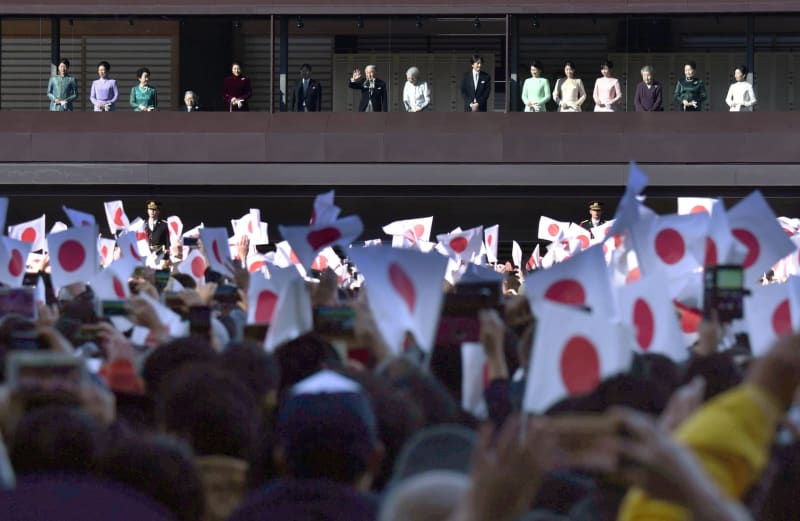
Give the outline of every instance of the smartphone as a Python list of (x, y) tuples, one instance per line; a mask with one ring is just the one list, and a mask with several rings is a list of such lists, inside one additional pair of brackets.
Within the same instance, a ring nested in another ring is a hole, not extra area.
[(268, 332), (269, 324), (247, 324), (244, 328), (243, 336), (245, 340), (249, 340), (260, 344), (264, 342), (267, 332)]
[(318, 307), (314, 309), (313, 319), (314, 321), (314, 331), (322, 336), (340, 338), (354, 338), (355, 312), (353, 308), (342, 306), (336, 307)]
[(155, 286), (158, 291), (162, 292), (168, 283), (170, 276), (170, 270), (167, 269), (163, 270), (155, 270)]
[(8, 354), (6, 362), (6, 379), (11, 392), (22, 399), (24, 411), (34, 406), (51, 404), (54, 402), (62, 404), (80, 404), (80, 389), (88, 383), (89, 375), (82, 358), (66, 354), (40, 351), (35, 352), (17, 351)]
[(83, 324), (79, 329), (75, 337), (76, 341), (83, 343), (90, 342), (98, 342), (98, 329), (96, 325), (92, 324)]
[(565, 414), (552, 417), (548, 421), (548, 428), (556, 433), (559, 447), (566, 455), (566, 465), (573, 468), (606, 473), (612, 473), (617, 470), (620, 462), (615, 448), (620, 437), (624, 435), (621, 431), (621, 426), (617, 420), (605, 414), (587, 413), (585, 414)]
[(0, 288), (0, 317), (12, 313), (19, 314), (28, 319), (35, 320), (37, 316), (37, 311), (34, 292), (34, 288), (30, 287), (23, 287), (19, 288)]
[(104, 317), (121, 316), (126, 316), (128, 313), (126, 309), (126, 305), (127, 301), (123, 300), (104, 300), (99, 302), (99, 308), (97, 314)]
[(23, 278), (22, 285), (25, 286), (36, 287), (38, 283), (40, 273), (36, 272), (26, 272)]
[(195, 336), (210, 336), (211, 324), (211, 308), (208, 306), (190, 306), (189, 311), (190, 335)]
[(744, 271), (741, 266), (729, 265), (719, 265), (717, 266), (707, 266), (704, 271), (704, 283), (703, 316), (707, 319), (711, 319), (713, 311), (716, 311), (720, 322), (727, 323), (743, 317), (743, 297), (750, 294), (749, 290), (744, 289)]
[(198, 245), (199, 239), (196, 237), (183, 237), (183, 238), (182, 242), (183, 246), (190, 247), (190, 248), (199, 246)]

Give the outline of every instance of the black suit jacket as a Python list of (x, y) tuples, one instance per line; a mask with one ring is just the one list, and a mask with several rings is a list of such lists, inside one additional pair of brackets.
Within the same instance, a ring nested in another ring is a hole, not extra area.
[(464, 108), (465, 112), (471, 112), (470, 104), (476, 99), (479, 105), (478, 111), (483, 112), (487, 111), (487, 104), (491, 91), (491, 77), (487, 72), (479, 71), (478, 86), (476, 90), (473, 78), (473, 71), (471, 70), (464, 74), (461, 85), (461, 92), (464, 99)]
[(151, 252), (156, 251), (163, 247), (165, 251), (169, 251), (169, 238), (168, 225), (166, 221), (162, 219), (158, 219), (155, 224), (153, 230), (150, 230), (149, 225), (149, 221), (145, 219), (145, 229), (148, 234), (148, 241)]
[(370, 100), (372, 101), (372, 110), (375, 112), (384, 112), (388, 111), (388, 97), (386, 83), (382, 80), (376, 78), (374, 81), (374, 88), (370, 89), (364, 77), (354, 82), (349, 80), (348, 86), (352, 89), (361, 90), (361, 99), (358, 108), (358, 112), (364, 112), (366, 109)]
[[(297, 81), (293, 90), (290, 111), (302, 112), (306, 111), (311, 112), (316, 112), (321, 111), (322, 88), (320, 82), (310, 78), (307, 95), (304, 98), (303, 87), (303, 79)], [(305, 101), (305, 111), (303, 104)]]

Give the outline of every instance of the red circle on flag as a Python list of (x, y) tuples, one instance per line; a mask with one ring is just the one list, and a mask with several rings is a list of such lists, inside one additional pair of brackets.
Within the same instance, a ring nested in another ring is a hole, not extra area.
[(600, 360), (595, 346), (588, 338), (581, 336), (574, 336), (565, 343), (560, 358), (559, 364), (562, 381), (569, 394), (573, 395), (587, 393), (594, 389), (600, 381)]
[(582, 236), (578, 236), (578, 238), (581, 244), (581, 249), (586, 249), (590, 246), (590, 241), (588, 237), (581, 235)]
[(126, 292), (122, 282), (116, 277), (113, 277), (113, 288), (115, 293), (118, 298), (122, 299), (126, 297)]
[(389, 279), (392, 286), (405, 303), (410, 313), (414, 313), (416, 301), (416, 292), (412, 280), (401, 266), (396, 263), (390, 263), (388, 271)]
[(582, 284), (574, 279), (562, 279), (550, 285), (544, 294), (545, 298), (560, 303), (570, 305), (585, 305), (586, 301), (586, 293)]
[(747, 247), (748, 251), (743, 263), (743, 268), (749, 268), (758, 260), (760, 253), (760, 245), (757, 237), (748, 230), (740, 228), (732, 229), (732, 233), (737, 240), (745, 246)]
[(488, 235), (487, 240), (487, 245), (492, 247), (493, 237), (492, 235)]
[(86, 258), (86, 252), (83, 246), (79, 241), (70, 239), (64, 242), (58, 250), (57, 258), (60, 265), (66, 272), (73, 272), (77, 270), (83, 265)]
[(259, 293), (256, 304), (256, 308), (254, 316), (257, 323), (269, 323), (273, 316), (278, 297), (276, 294), (268, 290), (264, 290)]
[(290, 255), (290, 261), (294, 264), (300, 264), (300, 261), (293, 250), (291, 250), (289, 251)]
[(133, 244), (129, 244), (129, 250), (132, 256), (136, 259), (141, 259), (140, 255), (139, 255), (137, 247)]
[(709, 211), (704, 206), (700, 205), (695, 205), (690, 211), (691, 214), (703, 213), (707, 213), (708, 215)]
[(191, 265), (192, 274), (196, 277), (200, 277), (204, 275), (206, 268), (205, 261), (201, 257), (197, 256), (192, 260)]
[(328, 258), (323, 255), (319, 255), (312, 264), (311, 268), (320, 271), (324, 271), (328, 267), (329, 263)]
[(328, 227), (309, 232), (306, 238), (307, 242), (314, 250), (318, 250), (333, 243), (341, 238), (341, 231), (335, 227)]
[(12, 249), (11, 256), (8, 266), (8, 270), (11, 276), (17, 277), (23, 272), (24, 268), (24, 261), (21, 252), (16, 249)]
[(117, 226), (122, 227), (124, 226), (124, 223), (122, 219), (123, 210), (122, 207), (118, 207), (115, 212), (114, 215), (113, 221)]
[(259, 270), (265, 266), (267, 264), (263, 261), (255, 261), (250, 265), (249, 270), (250, 273), (253, 273)]
[(457, 253), (462, 253), (467, 248), (468, 244), (468, 240), (464, 237), (457, 237), (452, 239), (449, 244), (451, 248)]
[(558, 233), (560, 229), (558, 225), (552, 223), (548, 226), (547, 230), (550, 236), (555, 237)]
[(627, 284), (640, 280), (641, 276), (640, 269), (638, 266), (630, 270), (626, 277), (625, 282)]
[(108, 250), (107, 246), (102, 246), (101, 249), (101, 258), (105, 261), (107, 258), (108, 254)]
[(711, 237), (706, 237), (706, 248), (705, 253), (704, 266), (716, 266), (718, 263), (718, 255), (715, 243)]
[(646, 351), (650, 348), (654, 338), (655, 328), (655, 319), (651, 308), (647, 302), (642, 298), (638, 298), (634, 303), (632, 316), (634, 324), (636, 328), (636, 335), (637, 343), (642, 350)]
[(213, 242), (212, 240), (212, 252), (216, 260), (219, 264), (223, 263), (220, 253), (220, 248), (218, 243), (215, 239)]
[(683, 238), (679, 232), (671, 228), (665, 228), (656, 234), (654, 245), (656, 253), (663, 262), (669, 265), (673, 265), (681, 261), (685, 253), (685, 244)]
[(28, 227), (22, 232), (20, 241), (31, 243), (35, 241), (37, 237), (37, 233), (34, 227)]
[(689, 308), (680, 308), (680, 320), (681, 330), (685, 333), (698, 333), (700, 323), (702, 318), (700, 312)]
[(790, 334), (792, 332), (791, 313), (789, 299), (784, 299), (776, 308), (771, 318), (771, 323), (774, 333), (779, 336)]
[(424, 235), (425, 229), (424, 225), (420, 224), (416, 224), (413, 229), (415, 234), (416, 238), (420, 238)]
[(179, 226), (177, 221), (172, 221), (168, 224), (170, 224), (170, 229), (172, 230), (172, 234), (177, 236), (178, 232)]

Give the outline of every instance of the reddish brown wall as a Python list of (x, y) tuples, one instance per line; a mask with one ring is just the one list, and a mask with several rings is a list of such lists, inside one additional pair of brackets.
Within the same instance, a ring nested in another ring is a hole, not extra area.
[(39, 162), (78, 163), (130, 162), (135, 163), (415, 163), (575, 164), (622, 163), (632, 160), (648, 163), (741, 163), (800, 164), (800, 113), (708, 113), (528, 114), (400, 113), (378, 114), (335, 113), (304, 114), (230, 113), (195, 113), (166, 112), (151, 114), (122, 113), (102, 114), (89, 113), (7, 112), (0, 119), (0, 162), (11, 163)]

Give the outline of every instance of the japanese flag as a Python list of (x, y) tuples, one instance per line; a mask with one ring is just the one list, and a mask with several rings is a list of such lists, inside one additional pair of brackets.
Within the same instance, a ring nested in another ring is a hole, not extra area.
[(0, 283), (13, 288), (20, 287), (22, 283), (26, 270), (26, 260), (31, 250), (32, 244), (0, 235)]
[(497, 258), (499, 234), (499, 225), (494, 225), (484, 229), (484, 238), (485, 252), (489, 263), (495, 263), (499, 260)]
[(735, 238), (732, 232), (728, 217), (722, 201), (715, 201), (712, 206), (711, 216), (709, 224), (708, 236), (705, 242), (705, 251), (704, 266), (714, 266), (720, 264), (742, 265), (749, 250)]
[(129, 259), (122, 258), (113, 263), (106, 269), (99, 271), (92, 279), (90, 283), (97, 299), (102, 300), (122, 300), (130, 297), (130, 289), (128, 283), (129, 278), (133, 270), (138, 265)]
[(112, 239), (100, 238), (98, 241), (98, 253), (100, 257), (100, 262), (101, 266), (105, 268), (113, 262), (114, 252), (116, 244), (116, 240)]
[(448, 262), (447, 258), (434, 253), (425, 254), (417, 251), (384, 247), (353, 248), (348, 253), (364, 276), (368, 302), (377, 326), (388, 346), (396, 353), (401, 353), (406, 335), (410, 331), (421, 349), (430, 352), (434, 343), (443, 299), (442, 282)]
[(541, 245), (537, 244), (532, 253), (526, 264), (526, 269), (529, 271), (533, 271), (534, 269), (538, 269), (542, 267), (542, 259), (540, 253), (540, 246)]
[(199, 231), (200, 236), (211, 270), (229, 277), (233, 276), (231, 269), (231, 255), (228, 243), (228, 236), (225, 228), (204, 228)]
[(98, 269), (97, 240), (98, 231), (96, 226), (88, 226), (86, 227), (72, 228), (62, 232), (48, 235), (47, 242), (49, 251), (53, 286), (59, 288), (75, 283), (86, 283), (93, 278)]
[(538, 238), (543, 240), (556, 241), (560, 240), (561, 237), (566, 235), (570, 223), (557, 221), (551, 218), (545, 216), (541, 216), (539, 221), (538, 232)]
[(36, 219), (8, 227), (8, 237), (32, 244), (31, 245), (31, 251), (36, 251), (45, 249), (45, 215)]
[(357, 216), (350, 216), (325, 224), (317, 223), (309, 227), (303, 226), (279, 226), (280, 233), (289, 243), (304, 269), (310, 267), (319, 253), (326, 248), (336, 245), (347, 247), (359, 237), (363, 231), (363, 225), (361, 219)]
[(187, 231), (182, 234), (182, 238), (196, 238), (200, 237), (200, 230), (204, 228), (204, 224), (202, 223), (197, 226)]
[(536, 271), (526, 279), (526, 291), (532, 306), (538, 301), (545, 300), (572, 306), (589, 306), (595, 313), (606, 317), (615, 315), (615, 307), (610, 283), (602, 250), (599, 246), (594, 246), (548, 269)]
[(522, 258), (522, 250), (520, 246), (517, 241), (512, 241), (512, 258), (514, 265), (517, 269), (521, 268)]
[(206, 259), (198, 249), (192, 249), (188, 255), (179, 263), (177, 268), (178, 272), (192, 276), (198, 284), (202, 284), (205, 279), (205, 273), (208, 265)]
[(105, 211), (109, 228), (112, 234), (116, 234), (116, 232), (126, 230), (130, 224), (130, 222), (124, 210), (122, 201), (119, 200), (104, 202)]
[(470, 413), (482, 421), (488, 417), (488, 407), (483, 393), (488, 384), (488, 374), (487, 359), (482, 344), (475, 342), (466, 342), (460, 345), (462, 366), (461, 401), (462, 409)]
[(699, 213), (704, 213), (711, 216), (713, 204), (719, 200), (710, 198), (684, 197), (679, 197), (677, 200), (677, 213), (681, 215), (685, 215)]
[(267, 261), (266, 257), (262, 254), (257, 253), (249, 255), (246, 260), (246, 265), (249, 273), (259, 273), (267, 271)]
[(73, 227), (88, 226), (92, 226), (96, 224), (95, 219), (93, 215), (88, 213), (72, 209), (65, 206), (62, 206), (63, 211), (67, 216), (72, 224)]
[(332, 248), (323, 249), (312, 264), (311, 268), (314, 270), (323, 271), (328, 268), (329, 268), (335, 271), (342, 263), (341, 259)]
[(614, 218), (614, 222), (608, 234), (615, 235), (620, 234), (629, 229), (635, 223), (639, 220), (642, 213), (642, 205), (639, 197), (647, 186), (649, 181), (647, 176), (642, 172), (634, 162), (631, 162), (629, 169), (629, 174), (625, 192), (617, 208)]
[(126, 258), (131, 259), (139, 263), (144, 263), (146, 256), (142, 255), (138, 244), (136, 232), (127, 231), (118, 236), (117, 243), (120, 249), (120, 254), (121, 258)]
[(463, 262), (470, 262), (474, 256), (479, 254), (483, 240), (483, 226), (477, 227), (462, 231), (455, 231), (448, 234), (443, 234), (436, 236), (437, 240), (448, 256), (455, 260)]
[(750, 286), (756, 283), (764, 272), (768, 271), (774, 263), (795, 250), (794, 245), (778, 223), (776, 217), (759, 191), (754, 191), (728, 211), (728, 218), (734, 236), (739, 243), (746, 247), (747, 253), (742, 264), (745, 269), (745, 285)]
[(635, 332), (635, 348), (641, 353), (661, 353), (678, 363), (687, 359), (688, 353), (671, 297), (660, 277), (650, 276), (624, 286), (618, 290), (618, 301), (621, 321)]
[(178, 216), (174, 215), (167, 218), (168, 231), (171, 244), (179, 243), (183, 232), (183, 224), (181, 219)]
[(674, 277), (693, 271), (702, 265), (705, 254), (706, 239), (709, 223), (708, 213), (659, 216), (646, 221), (638, 221), (632, 228), (632, 235), (640, 269), (645, 275), (663, 274)]
[(335, 191), (331, 191), (317, 195), (314, 201), (312, 215), (310, 221), (310, 225), (316, 225), (322, 227), (334, 223), (337, 219), (340, 213), (340, 208), (334, 205)]
[(604, 316), (546, 302), (541, 302), (533, 308), (537, 323), (522, 409), (529, 413), (541, 413), (556, 402), (564, 398), (589, 393), (604, 379), (618, 373), (627, 371), (631, 364), (633, 354), (629, 332), (618, 323), (610, 321)]
[(797, 234), (800, 229), (800, 219), (794, 218), (790, 218), (781, 216), (777, 218), (779, 224), (787, 235), (791, 237)]
[[(310, 294), (302, 277), (294, 269), (280, 270), (285, 272), (288, 280), (280, 290), (277, 302), (267, 334), (264, 345), (266, 350), (271, 352), (280, 345), (299, 337), (313, 330), (313, 318)], [(273, 277), (277, 274), (273, 273)]]
[(751, 294), (744, 299), (744, 317), (750, 342), (751, 349), (754, 356), (761, 356), (769, 350), (778, 338), (800, 330), (800, 298), (798, 278), (790, 277), (787, 283), (761, 286), (754, 286), (751, 290)]
[(307, 274), (306, 270), (301, 264), (299, 259), (291, 247), (288, 241), (282, 241), (276, 244), (276, 249), (273, 264), (279, 267), (287, 267), (294, 266), (301, 276), (305, 277)]
[(577, 239), (580, 243), (579, 249), (576, 249), (576, 251), (587, 249), (591, 245), (592, 239), (592, 235), (589, 231), (578, 225), (574, 223), (570, 223), (569, 227), (566, 233), (566, 238), (571, 239)]
[(394, 244), (394, 238), (399, 238), (397, 247), (408, 247), (420, 240), (429, 241), (432, 227), (433, 216), (429, 217), (409, 219), (395, 221), (386, 225), (382, 228), (385, 234), (393, 236), (393, 246)]
[(280, 269), (273, 269), (268, 277), (261, 273), (252, 274), (248, 288), (248, 309), (247, 324), (267, 324), (271, 323), (281, 293), (291, 282), (299, 277), (297, 271), (291, 268), (284, 268)]

